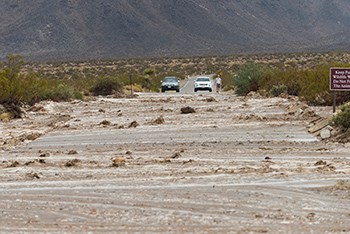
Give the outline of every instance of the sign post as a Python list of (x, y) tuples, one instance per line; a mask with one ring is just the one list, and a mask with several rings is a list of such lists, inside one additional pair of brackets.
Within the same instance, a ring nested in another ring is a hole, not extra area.
[(330, 90), (333, 91), (333, 114), (336, 110), (336, 91), (350, 91), (350, 68), (330, 68)]
[(132, 76), (133, 75), (129, 74), (129, 81), (130, 85), (131, 97), (133, 94), (133, 89), (132, 80)]

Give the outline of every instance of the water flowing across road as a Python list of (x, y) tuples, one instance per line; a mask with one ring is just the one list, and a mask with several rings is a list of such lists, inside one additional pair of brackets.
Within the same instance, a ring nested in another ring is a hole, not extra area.
[[(6, 130), (13, 132), (17, 128), (28, 131), (44, 131), (44, 135), (33, 141), (26, 141), (16, 146), (0, 152), (1, 169), (0, 182), (0, 233), (25, 232), (106, 232), (110, 233), (125, 232), (162, 233), (166, 232), (227, 233), (253, 233), (257, 232), (284, 233), (329, 233), (350, 232), (349, 211), (350, 150), (346, 145), (323, 142), (307, 132), (306, 127), (311, 119), (290, 114), (286, 108), (297, 104), (291, 99), (275, 98), (243, 98), (225, 93), (200, 92), (194, 95), (191, 78), (180, 92), (152, 93), (140, 93), (137, 98), (124, 99), (102, 98), (90, 102), (49, 103), (43, 104), (43, 112), (29, 113), (27, 117)], [(186, 106), (194, 107), (196, 113), (182, 114), (180, 109)], [(116, 165), (115, 158), (124, 162)]]

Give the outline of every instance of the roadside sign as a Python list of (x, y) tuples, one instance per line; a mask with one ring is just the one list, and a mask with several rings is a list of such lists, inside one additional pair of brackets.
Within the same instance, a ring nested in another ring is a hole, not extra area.
[(350, 91), (350, 68), (331, 68), (330, 71), (330, 90), (335, 91)]
[(350, 91), (350, 68), (330, 68), (330, 90), (333, 91), (333, 113), (337, 112), (336, 111), (336, 91)]

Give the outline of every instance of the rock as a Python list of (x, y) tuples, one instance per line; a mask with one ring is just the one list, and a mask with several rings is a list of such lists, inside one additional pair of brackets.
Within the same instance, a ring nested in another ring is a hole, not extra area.
[(113, 161), (112, 166), (117, 167), (123, 166), (125, 165), (125, 161), (126, 161), (124, 157), (119, 156), (115, 157), (112, 161)]
[(41, 153), (39, 157), (43, 158), (44, 157), (49, 157), (51, 155), (48, 153)]
[(216, 99), (213, 97), (209, 97), (205, 100), (208, 102), (216, 102)]
[(44, 159), (40, 159), (37, 161), (41, 164), (46, 164), (46, 161)]
[(135, 128), (139, 126), (141, 126), (135, 121), (134, 121), (130, 123), (128, 127), (131, 128)]
[(181, 157), (181, 154), (177, 152), (178, 153), (174, 153), (171, 157), (172, 159), (176, 159)]
[(317, 161), (314, 165), (316, 166), (327, 165), (327, 162), (322, 160)]
[(106, 120), (102, 120), (104, 121), (100, 122), (99, 126), (100, 125), (108, 126), (111, 125), (111, 122)]
[(74, 160), (70, 160), (65, 163), (66, 168), (67, 167), (69, 167), (78, 166), (76, 165), (82, 161), (78, 159), (72, 159)]
[(68, 155), (78, 154), (79, 153), (75, 150), (70, 150), (68, 153)]
[(332, 128), (329, 126), (328, 126), (324, 128), (320, 131), (320, 137), (323, 139), (328, 139), (332, 136), (331, 132)]
[(155, 125), (161, 124), (165, 123), (164, 117), (163, 116), (159, 116), (158, 118), (152, 121), (152, 124)]
[(32, 179), (40, 179), (40, 176), (36, 173), (32, 173), (34, 172), (30, 173), (27, 173), (27, 177), (31, 178)]
[(16, 161), (12, 162), (8, 167), (10, 168), (20, 166), (20, 163)]
[(300, 108), (299, 108), (295, 111), (295, 115), (299, 117), (303, 114), (304, 110)]
[(181, 108), (181, 112), (182, 114), (186, 114), (195, 113), (196, 111), (195, 112), (194, 108), (187, 106), (189, 107), (185, 107)]

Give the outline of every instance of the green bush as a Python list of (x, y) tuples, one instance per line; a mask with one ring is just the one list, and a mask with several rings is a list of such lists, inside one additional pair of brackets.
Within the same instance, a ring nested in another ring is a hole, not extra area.
[(75, 81), (71, 80), (58, 81), (54, 79), (47, 79), (44, 77), (34, 73), (21, 73), (21, 68), (24, 63), (20, 55), (7, 55), (7, 61), (1, 65), (0, 74), (0, 85), (1, 89), (0, 96), (0, 104), (3, 104), (7, 106), (19, 106), (23, 104), (27, 104), (32, 105), (42, 100), (64, 101), (68, 101), (72, 99), (83, 99), (83, 94), (75, 87), (80, 87), (82, 88), (87, 86), (88, 82), (80, 80)]
[(257, 91), (259, 88), (259, 81), (263, 76), (264, 71), (263, 67), (257, 64), (250, 63), (243, 66), (241, 70), (239, 71), (237, 75), (234, 76), (233, 83), (235, 87), (235, 91), (237, 95), (243, 96), (248, 94), (249, 92), (253, 91)]
[(339, 127), (342, 131), (345, 131), (349, 129), (350, 127), (350, 103), (348, 103), (341, 106), (340, 111), (336, 116), (334, 116), (332, 120), (335, 126)]
[(50, 100), (58, 102), (59, 101), (69, 101), (73, 99), (81, 99), (83, 98), (81, 93), (76, 91), (71, 87), (66, 86), (68, 85), (62, 84), (60, 84), (58, 85), (52, 89), (46, 89), (42, 94), (41, 99), (44, 100)]
[(0, 71), (0, 85), (1, 89), (0, 96), (0, 103), (5, 104), (9, 104), (20, 105), (21, 103), (32, 104), (39, 100), (42, 92), (48, 87), (48, 82), (46, 79), (40, 78), (35, 74), (30, 73), (28, 74), (20, 74), (20, 68), (23, 63), (23, 61), (20, 56), (12, 55), (7, 55), (7, 62), (5, 62), (3, 67)]
[(286, 86), (287, 86), (287, 93), (290, 95), (299, 95), (299, 93), (301, 89), (300, 84), (301, 84), (300, 80), (302, 80), (303, 76), (302, 71), (300, 71), (293, 69), (285, 69), (287, 70), (279, 69), (268, 69), (264, 72), (263, 76), (259, 81), (259, 85), (260, 89), (269, 90), (267, 91), (272, 90), (273, 86), (278, 86), (282, 84)]
[[(307, 102), (313, 105), (332, 105), (332, 97), (331, 93), (329, 89), (329, 67), (350, 67), (346, 64), (335, 64), (331, 65), (324, 64), (313, 67), (307, 70), (302, 70), (294, 68), (289, 68), (285, 69), (279, 68), (269, 69), (264, 72), (263, 78), (259, 80), (259, 88), (266, 90), (272, 90), (274, 86), (278, 86), (282, 84), (287, 87), (287, 94), (292, 95), (299, 96), (302, 100)], [(349, 100), (350, 96), (347, 92), (342, 92), (337, 95), (337, 103), (343, 103)]]
[(304, 100), (311, 104), (315, 104), (316, 105), (321, 104), (332, 105), (332, 98), (331, 94), (329, 90), (329, 71), (330, 65), (323, 65), (318, 66), (303, 72), (303, 77), (299, 80), (299, 84), (301, 88), (298, 94), (300, 98)]
[(219, 75), (221, 77), (222, 81), (222, 88), (224, 91), (228, 91), (234, 89), (234, 83), (232, 77), (232, 75), (225, 71), (221, 71), (216, 74)]
[(109, 77), (100, 77), (93, 86), (90, 91), (95, 95), (112, 95), (110, 94), (121, 92), (122, 88), (122, 86), (118, 81), (116, 78), (108, 76)]

